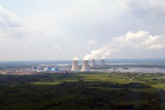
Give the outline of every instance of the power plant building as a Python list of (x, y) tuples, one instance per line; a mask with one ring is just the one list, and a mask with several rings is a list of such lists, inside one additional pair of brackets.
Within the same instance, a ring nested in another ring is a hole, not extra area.
[(38, 69), (37, 66), (32, 66), (32, 70), (34, 70)]
[(59, 72), (61, 70), (59, 68), (55, 67), (54, 67), (50, 69), (52, 70), (51, 71), (55, 72)]
[(39, 67), (35, 66), (32, 66), (32, 70), (36, 70), (38, 72), (59, 72), (61, 70), (57, 67), (49, 66), (37, 66)]

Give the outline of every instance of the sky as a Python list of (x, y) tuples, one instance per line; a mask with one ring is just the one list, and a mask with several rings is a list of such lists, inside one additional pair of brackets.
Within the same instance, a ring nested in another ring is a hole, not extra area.
[(75, 57), (81, 59), (105, 58), (110, 59), (121, 59), (144, 58), (165, 58), (165, 0), (0, 0), (0, 61), (14, 61), (37, 60), (61, 60), (72, 59)]

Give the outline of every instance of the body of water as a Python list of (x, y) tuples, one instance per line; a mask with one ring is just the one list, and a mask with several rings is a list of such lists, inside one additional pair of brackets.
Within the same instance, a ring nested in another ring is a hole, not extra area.
[(126, 69), (120, 68), (116, 68), (118, 69), (107, 69), (107, 71), (112, 72), (131, 72), (144, 73), (165, 73), (165, 68), (130, 68)]

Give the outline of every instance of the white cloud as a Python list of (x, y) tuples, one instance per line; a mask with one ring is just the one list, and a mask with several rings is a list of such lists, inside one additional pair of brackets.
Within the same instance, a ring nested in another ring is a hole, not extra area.
[(136, 49), (141, 49), (142, 51), (147, 50), (157, 50), (165, 48), (165, 37), (161, 35), (153, 35), (146, 31), (140, 31), (136, 33), (130, 32), (127, 33), (123, 36), (115, 37), (110, 40), (110, 42), (99, 49), (95, 50), (92, 50), (90, 54), (87, 54), (84, 58), (84, 59), (101, 58), (105, 58), (109, 56), (115, 52), (117, 52), (124, 48), (131, 48), (135, 50), (136, 52)]
[(92, 39), (88, 41), (89, 46), (90, 45), (93, 45), (97, 43), (98, 42), (94, 39)]
[[(164, 48), (164, 37), (160, 34), (165, 34), (164, 30), (165, 28), (164, 13), (165, 9), (164, 6), (165, 0), (159, 0), (158, 1), (152, 0), (89, 0), (68, 0), (70, 1), (62, 0), (47, 0), (46, 5), (44, 0), (30, 0), (26, 1), (26, 7), (23, 7), (24, 2), (18, 0), (16, 5), (15, 2), (11, 1), (12, 6), (4, 4), (5, 8), (0, 7), (0, 50), (5, 50), (0, 56), (0, 60), (16, 59), (17, 60), (36, 59), (34, 58), (47, 59), (47, 58), (54, 59), (58, 58), (62, 59), (66, 57), (69, 59), (76, 55), (80, 58), (90, 50), (97, 48), (101, 45), (108, 44), (97, 50), (92, 51), (92, 54), (99, 54), (99, 51), (103, 52), (104, 56), (98, 55), (100, 57), (104, 57), (108, 56), (121, 49), (128, 48), (144, 51), (148, 50), (152, 51), (162, 49)], [(66, 51), (69, 54), (66, 56), (61, 54)], [(145, 31), (137, 32), (139, 30), (148, 30), (149, 32)], [(46, 50), (41, 54), (42, 48)], [(58, 54), (56, 54), (56, 50), (64, 50), (62, 51), (58, 51)], [(158, 36), (150, 34), (150, 32), (158, 35)], [(84, 45), (85, 41), (89, 45)], [(3, 1), (3, 3), (8, 3), (7, 1)], [(122, 34), (127, 32), (126, 36)], [(116, 38), (111, 36), (120, 36)], [(93, 35), (93, 39), (89, 38)], [(13, 11), (14, 12), (8, 11), (8, 9)], [(53, 44), (60, 44), (56, 46)], [(111, 39), (110, 43), (107, 42)], [(130, 30), (134, 32), (128, 32)], [(21, 2), (22, 5), (18, 4)], [(54, 55), (49, 54), (47, 53), (51, 53)]]
[(27, 46), (27, 44), (23, 44), (23, 47), (26, 48)]
[(5, 28), (18, 27), (22, 25), (20, 22), (20, 20), (17, 16), (17, 15), (8, 11), (2, 7), (0, 5), (0, 26), (1, 28)]
[[(54, 41), (54, 37), (47, 35), (46, 32), (41, 32), (43, 31), (36, 28), (33, 29), (32, 27), (33, 27), (32, 25), (30, 26), (23, 22), (22, 21), (17, 15), (7, 10), (2, 7), (0, 7), (0, 50), (4, 50), (3, 54), (0, 54), (0, 60), (41, 60), (49, 58), (51, 58), (55, 57), (49, 54), (45, 54), (45, 53), (41, 55), (40, 52), (46, 52), (48, 53), (53, 51), (50, 49), (53, 45)], [(56, 49), (61, 50), (63, 49), (60, 47), (56, 47)], [(43, 47), (45, 48), (40, 48)]]
[(44, 52), (45, 50), (45, 48), (41, 48), (37, 51)]
[(79, 60), (79, 58), (78, 57), (74, 57), (73, 60)]
[(72, 52), (76, 52), (77, 50), (77, 48), (73, 48), (69, 51)]
[(152, 50), (155, 49), (161, 49), (165, 48), (165, 45), (161, 44), (155, 44), (151, 45), (147, 48)]
[(165, 1), (163, 0), (132, 0), (134, 1), (130, 0), (129, 0), (129, 4), (128, 4), (132, 10), (132, 11), (137, 12), (142, 12), (138, 14), (144, 14), (144, 12), (147, 16), (149, 14), (156, 15), (154, 14), (159, 15), (165, 15), (164, 13), (165, 11)]
[(58, 50), (63, 50), (63, 48), (61, 46), (57, 45), (53, 47)]
[(17, 15), (8, 11), (2, 7), (0, 5), (0, 37), (13, 37), (17, 38), (22, 36), (23, 34), (24, 29), (23, 25), (21, 21)]

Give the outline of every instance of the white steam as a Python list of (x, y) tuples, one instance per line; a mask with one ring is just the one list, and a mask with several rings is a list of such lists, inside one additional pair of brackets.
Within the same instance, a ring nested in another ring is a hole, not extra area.
[(79, 60), (79, 58), (78, 57), (74, 57), (73, 60)]
[(90, 54), (88, 54), (83, 58), (87, 60), (90, 59), (104, 59), (109, 56), (115, 52), (121, 51), (119, 50), (125, 47), (137, 49), (138, 48), (150, 50), (157, 49), (161, 49), (165, 48), (165, 37), (161, 35), (151, 35), (149, 32), (145, 31), (140, 31), (136, 33), (130, 32), (127, 33), (123, 36), (116, 37), (112, 38), (110, 42), (102, 47), (102, 48), (96, 50), (92, 50)]

